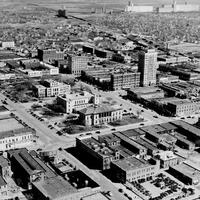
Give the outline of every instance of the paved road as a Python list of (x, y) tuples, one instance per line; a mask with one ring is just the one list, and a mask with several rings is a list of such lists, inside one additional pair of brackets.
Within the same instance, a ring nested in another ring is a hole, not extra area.
[(23, 121), (31, 127), (35, 129), (40, 139), (44, 144), (46, 148), (55, 147), (59, 146), (58, 147), (62, 146), (66, 147), (69, 145), (70, 147), (73, 143), (74, 145), (74, 138), (68, 137), (61, 137), (56, 134), (56, 130), (52, 130), (47, 127), (46, 124), (44, 124), (40, 121), (35, 118), (25, 110), (25, 109), (21, 104), (15, 103), (13, 102), (4, 95), (1, 92), (0, 94), (0, 100), (5, 100), (5, 98), (7, 98), (6, 103), (7, 101), (7, 106), (13, 110), (12, 112), (16, 115)]

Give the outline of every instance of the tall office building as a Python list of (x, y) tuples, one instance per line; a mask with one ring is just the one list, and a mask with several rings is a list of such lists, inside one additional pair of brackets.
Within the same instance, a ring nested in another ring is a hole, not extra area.
[(86, 56), (82, 56), (72, 55), (68, 54), (67, 58), (68, 62), (67, 67), (67, 73), (72, 74), (74, 74), (76, 76), (81, 76), (81, 72), (82, 70), (86, 70), (88, 66), (89, 58)]
[(158, 65), (157, 58), (157, 53), (155, 49), (151, 49), (144, 51), (139, 54), (139, 61), (138, 70), (141, 74), (141, 77), (140, 82), (141, 86), (148, 86), (156, 84), (156, 73)]

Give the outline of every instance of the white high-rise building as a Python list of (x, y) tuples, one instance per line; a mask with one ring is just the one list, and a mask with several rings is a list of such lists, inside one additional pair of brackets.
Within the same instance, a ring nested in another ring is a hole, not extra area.
[(156, 83), (156, 73), (158, 66), (157, 57), (157, 53), (155, 49), (149, 49), (149, 50), (141, 52), (139, 55), (139, 60), (138, 71), (141, 72), (141, 77), (140, 82), (141, 86), (146, 86), (155, 85)]

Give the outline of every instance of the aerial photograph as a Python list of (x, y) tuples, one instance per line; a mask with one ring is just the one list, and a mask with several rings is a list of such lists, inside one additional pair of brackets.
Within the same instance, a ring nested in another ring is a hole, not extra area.
[(200, 0), (0, 0), (0, 200), (200, 200)]

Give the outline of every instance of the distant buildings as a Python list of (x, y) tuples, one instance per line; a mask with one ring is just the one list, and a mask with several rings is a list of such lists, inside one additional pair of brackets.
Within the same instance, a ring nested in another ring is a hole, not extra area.
[(155, 85), (156, 83), (156, 72), (158, 67), (157, 56), (157, 51), (156, 53), (155, 49), (150, 49), (146, 51), (144, 51), (139, 54), (138, 69), (141, 74), (141, 86), (146, 86)]
[(0, 43), (0, 47), (4, 49), (7, 48), (14, 48), (15, 46), (15, 42), (13, 41), (1, 41)]
[(55, 96), (64, 95), (67, 93), (70, 93), (71, 88), (70, 85), (65, 84), (49, 79), (47, 80), (45, 80), (38, 85), (34, 85), (33, 88), (33, 90), (36, 96), (40, 98)]
[(130, 0), (129, 3), (125, 8), (125, 12), (138, 12), (136, 13), (140, 12), (138, 13), (143, 12), (145, 13), (146, 12), (153, 12), (154, 11), (154, 7), (153, 6), (149, 6), (143, 5), (145, 6), (141, 5), (134, 5)]
[(66, 17), (66, 14), (68, 12), (64, 9), (59, 9), (58, 12), (58, 17)]
[(88, 53), (92, 55), (96, 55), (98, 57), (108, 59), (110, 58), (111, 59), (114, 53), (114, 52), (107, 50), (96, 47), (94, 45), (88, 44), (84, 44), (82, 48), (82, 49), (84, 53)]
[(59, 52), (54, 49), (38, 49), (38, 57), (40, 61), (43, 61), (49, 63), (53, 62), (55, 60), (64, 59), (64, 54), (63, 52)]
[(81, 77), (84, 81), (97, 85), (103, 89), (106, 90), (111, 90), (115, 91), (116, 90), (127, 89), (133, 87), (139, 87), (140, 83), (140, 72), (139, 72), (132, 70), (121, 70), (121, 71), (116, 69), (116, 72), (114, 69), (104, 68), (96, 68), (92, 69), (84, 70), (83, 69)]
[(180, 12), (198, 12), (200, 10), (200, 6), (197, 4), (188, 4), (186, 1), (185, 4), (177, 4), (176, 1), (173, 1), (173, 3), (169, 5), (167, 3), (166, 5), (164, 4), (160, 6), (156, 6), (140, 5), (135, 5), (130, 1), (128, 5), (125, 8), (125, 12), (134, 12), (138, 13), (143, 12), (152, 12), (163, 13)]
[(122, 113), (123, 111), (121, 107), (108, 106), (104, 105), (93, 105), (95, 106), (90, 106), (78, 111), (79, 115), (79, 119), (83, 125), (87, 126), (97, 125), (101, 124), (108, 123), (119, 120), (122, 120)]
[(71, 113), (75, 110), (80, 110), (88, 107), (89, 106), (93, 104), (99, 104), (99, 95), (95, 94), (92, 94), (88, 92), (85, 91), (81, 93), (70, 94), (61, 96), (57, 96), (57, 103), (62, 106), (65, 110), (66, 113)]
[(6, 62), (6, 66), (10, 68), (11, 69), (18, 69), (21, 73), (26, 75), (32, 78), (35, 78), (45, 76), (54, 76), (59, 74), (59, 70), (58, 68), (46, 63), (38, 61), (37, 59), (24, 59), (20, 61), (10, 62)]

